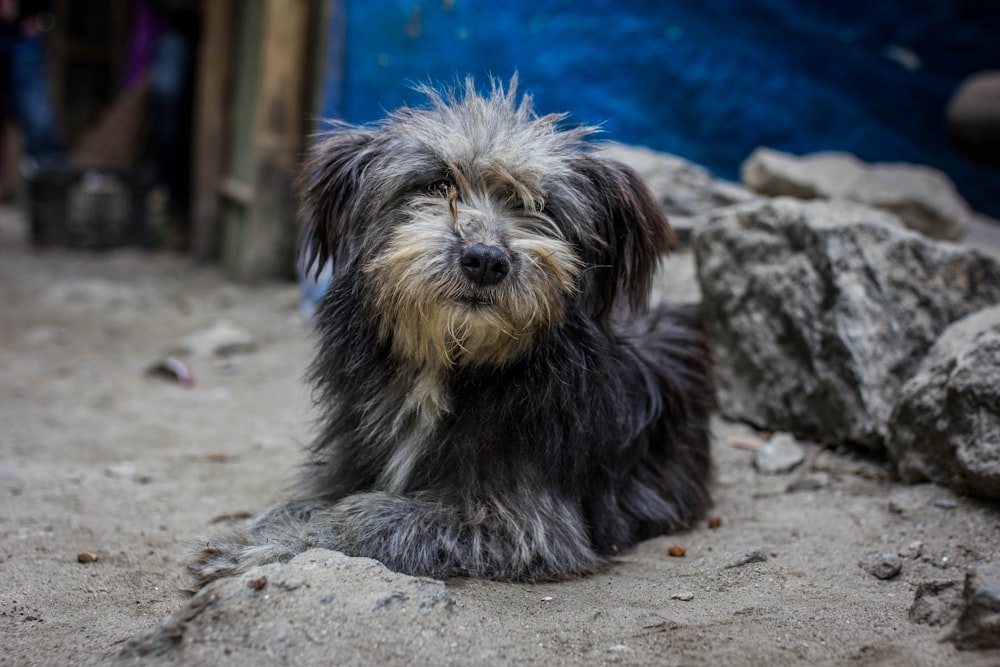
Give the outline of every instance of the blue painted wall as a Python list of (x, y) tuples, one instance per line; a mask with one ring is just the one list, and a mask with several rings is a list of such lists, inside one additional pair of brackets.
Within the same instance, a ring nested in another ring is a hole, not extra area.
[(1000, 217), (1000, 171), (973, 166), (950, 147), (944, 132), (944, 112), (949, 97), (964, 76), (983, 69), (1000, 69), (1000, 0), (909, 0), (818, 2), (783, 0), (507, 0), (501, 3), (466, 0), (342, 0), (347, 19), (343, 77), (327, 92), (322, 114), (367, 123), (402, 103), (421, 104), (420, 97), (409, 88), (413, 82), (446, 81), (471, 73), (484, 82), (490, 72), (505, 79), (518, 70), (524, 90), (533, 94), (538, 112), (570, 111), (572, 121), (603, 125), (607, 137), (680, 155), (734, 180), (740, 163), (760, 144), (799, 154), (827, 149), (848, 150), (867, 160), (899, 160), (926, 163), (947, 171), (978, 209)]

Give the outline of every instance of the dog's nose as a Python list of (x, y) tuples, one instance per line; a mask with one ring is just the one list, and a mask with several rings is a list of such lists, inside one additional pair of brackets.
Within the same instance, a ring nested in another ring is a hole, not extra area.
[(510, 265), (507, 253), (499, 247), (482, 243), (475, 243), (465, 248), (460, 255), (460, 261), (463, 271), (469, 280), (480, 286), (488, 286), (497, 284), (509, 273)]

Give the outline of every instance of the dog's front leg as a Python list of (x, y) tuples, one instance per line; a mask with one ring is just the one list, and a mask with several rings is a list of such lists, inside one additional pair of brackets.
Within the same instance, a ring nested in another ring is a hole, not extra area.
[(544, 580), (582, 574), (597, 569), (603, 561), (594, 551), (578, 509), (549, 493), (536, 492), (466, 502), (430, 494), (403, 495), (373, 491), (354, 494), (338, 501), (298, 500), (277, 505), (261, 513), (248, 528), (212, 539), (193, 555), (188, 565), (201, 584), (225, 576), (238, 574), (256, 565), (286, 561), (309, 548), (325, 548), (340, 551), (348, 555), (373, 558), (402, 573), (440, 578), (459, 577), (481, 577), (502, 580)]
[(573, 505), (544, 492), (535, 491), (529, 494), (465, 501), (436, 497), (430, 494), (402, 495), (379, 492), (357, 493), (311, 515), (307, 534), (316, 544), (352, 555), (377, 559), (396, 571), (439, 578), (472, 576), (506, 580), (543, 580), (593, 571), (602, 562), (593, 550), (579, 512)]

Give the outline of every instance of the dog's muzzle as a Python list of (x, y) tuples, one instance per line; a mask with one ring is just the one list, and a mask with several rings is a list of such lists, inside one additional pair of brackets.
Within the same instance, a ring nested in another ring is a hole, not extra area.
[(461, 253), (459, 260), (464, 274), (475, 286), (484, 287), (495, 285), (502, 281), (508, 274), (510, 270), (510, 261), (507, 252), (499, 246), (482, 243), (475, 243), (465, 248)]

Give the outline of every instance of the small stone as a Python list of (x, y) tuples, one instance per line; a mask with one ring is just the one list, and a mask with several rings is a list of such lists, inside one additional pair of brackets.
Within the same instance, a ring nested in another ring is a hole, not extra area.
[(98, 554), (91, 552), (81, 552), (77, 554), (77, 561), (81, 563), (90, 563), (95, 562), (99, 560)]
[(954, 500), (945, 498), (941, 498), (934, 501), (934, 506), (944, 509), (955, 509), (959, 504)]
[(682, 546), (673, 545), (668, 548), (668, 555), (672, 557), (685, 557), (686, 551)]
[(552, 601), (554, 598), (551, 596), (545, 596), (541, 598), (541, 601), (545, 602)]
[(719, 528), (722, 524), (722, 520), (721, 517), (716, 515), (709, 518), (708, 523), (708, 528), (713, 529)]
[(788, 472), (801, 464), (805, 457), (805, 453), (794, 437), (788, 433), (775, 433), (762, 448), (755, 453), (754, 460), (755, 467), (761, 472), (769, 474), (778, 474)]
[(888, 509), (891, 513), (901, 515), (910, 515), (924, 511), (926, 507), (926, 500), (924, 495), (920, 493), (914, 493), (912, 488), (906, 488), (895, 491), (890, 495), (888, 503)]
[(911, 505), (905, 497), (895, 494), (889, 498), (889, 504), (888, 508), (891, 513), (896, 514), (904, 514), (909, 509), (911, 509)]
[(815, 491), (826, 487), (829, 483), (829, 476), (824, 471), (800, 477), (790, 482), (786, 488), (787, 492), (792, 493), (802, 491)]
[(623, 644), (616, 644), (608, 647), (607, 651), (614, 653), (632, 653), (633, 649)]
[(692, 601), (695, 595), (691, 592), (686, 591), (684, 592), (675, 593), (671, 595), (671, 599), (675, 600), (684, 601)]
[(769, 559), (767, 555), (760, 547), (750, 547), (723, 567), (726, 569), (740, 567), (752, 563), (765, 562)]
[(925, 544), (919, 540), (915, 540), (908, 545), (905, 549), (901, 551), (900, 555), (907, 558), (915, 559), (920, 558), (923, 554)]
[(946, 625), (957, 618), (961, 611), (962, 603), (962, 580), (943, 581), (926, 581), (918, 584), (913, 603), (910, 608), (908, 616), (910, 621), (921, 624), (936, 626)]
[(959, 649), (983, 649), (1000, 648), (1000, 564), (989, 563), (977, 567), (974, 571), (967, 573), (962, 594), (964, 607), (958, 619), (955, 630), (950, 638)]
[(735, 448), (753, 452), (759, 451), (765, 445), (765, 441), (756, 435), (733, 435), (727, 438), (727, 443), (731, 446)]
[(137, 466), (130, 462), (124, 461), (106, 467), (103, 471), (106, 477), (129, 480), (141, 484), (146, 484), (152, 481), (152, 476), (142, 473)]
[(260, 590), (264, 588), (267, 584), (268, 580), (266, 576), (261, 576), (249, 582), (249, 587), (254, 590)]
[(897, 554), (887, 553), (870, 552), (863, 557), (859, 562), (859, 566), (863, 568), (868, 573), (880, 579), (887, 580), (892, 578), (898, 575), (902, 567), (902, 560)]

